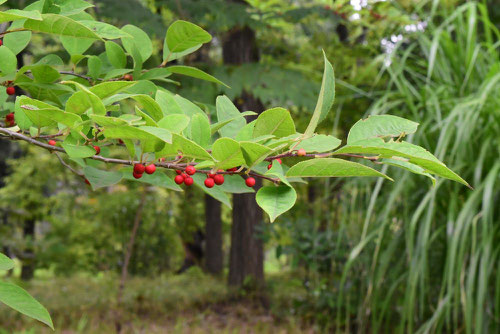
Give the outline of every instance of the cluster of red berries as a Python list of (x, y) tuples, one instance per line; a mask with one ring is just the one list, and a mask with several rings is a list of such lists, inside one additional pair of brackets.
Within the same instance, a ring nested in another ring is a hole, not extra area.
[[(222, 174), (207, 174), (207, 178), (204, 182), (204, 183), (207, 188), (211, 188), (215, 185), (222, 185), (224, 182), (224, 175)], [(217, 173), (223, 172), (223, 170), (218, 170)]]
[(136, 163), (133, 167), (133, 177), (137, 179), (141, 178), (144, 172), (146, 172), (146, 174), (152, 174), (156, 171), (156, 167), (154, 164), (150, 164), (146, 166), (144, 164), (140, 163)]
[(193, 175), (197, 172), (194, 166), (187, 166), (184, 173), (180, 170), (176, 170), (177, 175), (174, 179), (174, 182), (179, 185), (183, 183), (187, 186), (191, 186), (194, 182), (193, 178), (189, 175)]
[(8, 114), (7, 114), (5, 118), (5, 123), (7, 127), (11, 127), (15, 125), (14, 113), (12, 112)]

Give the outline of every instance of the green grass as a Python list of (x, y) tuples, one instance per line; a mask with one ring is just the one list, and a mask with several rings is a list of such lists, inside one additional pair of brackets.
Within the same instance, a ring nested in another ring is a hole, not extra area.
[[(363, 332), (369, 329), (374, 332), (395, 328), (399, 333), (441, 333), (446, 332), (491, 333), (500, 331), (500, 273), (498, 269), (500, 258), (500, 179), (500, 89), (499, 32), (489, 20), (486, 8), (475, 2), (468, 2), (449, 13), (437, 6), (436, 16), (428, 20), (429, 26), (425, 32), (412, 37), (410, 42), (399, 46), (392, 58), (392, 66), (382, 69), (381, 78), (388, 78), (387, 89), (373, 104), (368, 113), (399, 115), (421, 123), (418, 132), (408, 140), (428, 149), (473, 185), (474, 191), (446, 180), (439, 180), (433, 189), (428, 181), (404, 172), (391, 171), (397, 182), (389, 184), (380, 178), (374, 185), (368, 181), (352, 181), (344, 187), (344, 195), (341, 204), (341, 229), (359, 229), (358, 239), (345, 264), (337, 302), (338, 310), (334, 326)], [(343, 238), (351, 241), (357, 236), (344, 234)], [(364, 210), (363, 218), (359, 220), (359, 212)]]
[[(181, 275), (172, 275), (155, 278), (132, 278), (128, 281), (124, 295), (124, 333), (239, 333), (243, 332), (264, 333), (300, 333), (308, 329), (301, 327), (301, 321), (290, 316), (291, 299), (303, 293), (302, 285), (285, 275), (271, 276), (268, 280), (268, 297), (272, 306), (270, 310), (265, 309), (261, 303), (247, 295), (245, 299), (241, 298), (241, 291), (232, 291), (227, 289), (225, 281), (204, 274), (196, 267)], [(49, 311), (54, 321), (57, 333), (114, 333), (118, 277), (107, 274), (96, 277), (81, 275), (66, 278), (44, 276), (38, 277), (24, 287), (32, 293)], [(51, 330), (36, 322), (11, 310), (4, 306), (0, 306), (0, 333), (51, 333)]]

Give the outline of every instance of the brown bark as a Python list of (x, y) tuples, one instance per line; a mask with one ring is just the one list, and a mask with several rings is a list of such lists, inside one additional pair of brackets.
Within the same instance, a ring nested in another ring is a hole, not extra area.
[(21, 279), (26, 281), (30, 280), (34, 277), (35, 265), (35, 257), (33, 245), (34, 240), (35, 236), (35, 219), (29, 219), (24, 222), (23, 231), (23, 235), (28, 244), (24, 250), (22, 256)]
[[(263, 249), (263, 243), (257, 236), (258, 227), (262, 222), (262, 212), (255, 201), (255, 193), (249, 194), (237, 194), (233, 195), (233, 220), (231, 234), (231, 242), (228, 283), (232, 286), (242, 286), (247, 278), (253, 279), (257, 285), (261, 285), (264, 281), (264, 277), (263, 262), (264, 258)], [(246, 63), (259, 62), (258, 48), (256, 42), (255, 32), (251, 28), (246, 27), (236, 27), (229, 31), (223, 43), (223, 60), (226, 65), (240, 65)], [(244, 91), (240, 97), (236, 99), (236, 105), (240, 111), (251, 110), (258, 113), (262, 112), (264, 108), (261, 102), (250, 93)], [(261, 186), (261, 180), (257, 181), (256, 190)]]
[(206, 258), (205, 265), (207, 272), (216, 275), (220, 274), (223, 269), (222, 229), (221, 210), (221, 203), (209, 195), (205, 195), (205, 213), (206, 221), (205, 232), (206, 236), (205, 253)]

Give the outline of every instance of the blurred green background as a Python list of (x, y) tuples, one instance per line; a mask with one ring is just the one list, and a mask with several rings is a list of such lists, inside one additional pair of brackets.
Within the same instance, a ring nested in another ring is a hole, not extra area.
[[(130, 23), (145, 29), (159, 51), (168, 25), (179, 18), (198, 24), (215, 36), (211, 43), (178, 62), (199, 67), (227, 83), (231, 89), (180, 76), (169, 89), (213, 109), (216, 95), (225, 94), (241, 106), (250, 98), (266, 107), (285, 106), (292, 112), (298, 126), (305, 127), (314, 108), (322, 74), (322, 48), (334, 65), (337, 89), (334, 110), (318, 131), (344, 139), (350, 126), (366, 115), (391, 113), (420, 123), (419, 131), (407, 140), (427, 149), (470, 183), (474, 190), (438, 179), (434, 187), (426, 178), (393, 168), (395, 183), (382, 179), (316, 179), (299, 187), (297, 205), (273, 224), (265, 222), (257, 231), (265, 253), (263, 285), (249, 277), (243, 284), (228, 287), (227, 280), (233, 213), (196, 190), (180, 193), (152, 187), (146, 189), (131, 182), (92, 192), (45, 151), (0, 140), (0, 251), (16, 259), (17, 268), (6, 276), (24, 287), (49, 309), (58, 333), (109, 333), (115, 331), (116, 312), (120, 309), (124, 333), (314, 333), (331, 332), (384, 333), (494, 333), (500, 331), (500, 8), (497, 1), (246, 0), (100, 0), (88, 11), (100, 20), (120, 26)], [(220, 208), (214, 215), (222, 227), (222, 270), (207, 270), (206, 239), (207, 206)], [(0, 305), (0, 333), (43, 333), (51, 330)], [(117, 302), (118, 286), (132, 226), (144, 195), (144, 207), (120, 308)], [(21, 56), (26, 64), (53, 52), (68, 58), (63, 48), (52, 38), (36, 36)], [(251, 59), (232, 61), (228, 45), (239, 38), (251, 52)], [(0, 6), (21, 9), (32, 1), (8, 1)], [(161, 62), (161, 54), (156, 54), (148, 62)], [(0, 100), (8, 98), (2, 89)], [(96, 56), (103, 51), (94, 46)]]

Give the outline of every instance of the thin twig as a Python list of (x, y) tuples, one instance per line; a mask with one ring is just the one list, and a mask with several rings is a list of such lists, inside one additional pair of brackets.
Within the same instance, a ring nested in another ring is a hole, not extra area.
[(81, 177), (83, 177), (85, 176), (81, 173), (72, 168), (72, 167), (65, 162), (59, 154), (60, 153), (55, 152), (54, 153), (57, 157), (62, 165), (67, 168), (72, 172), (77, 175)]

